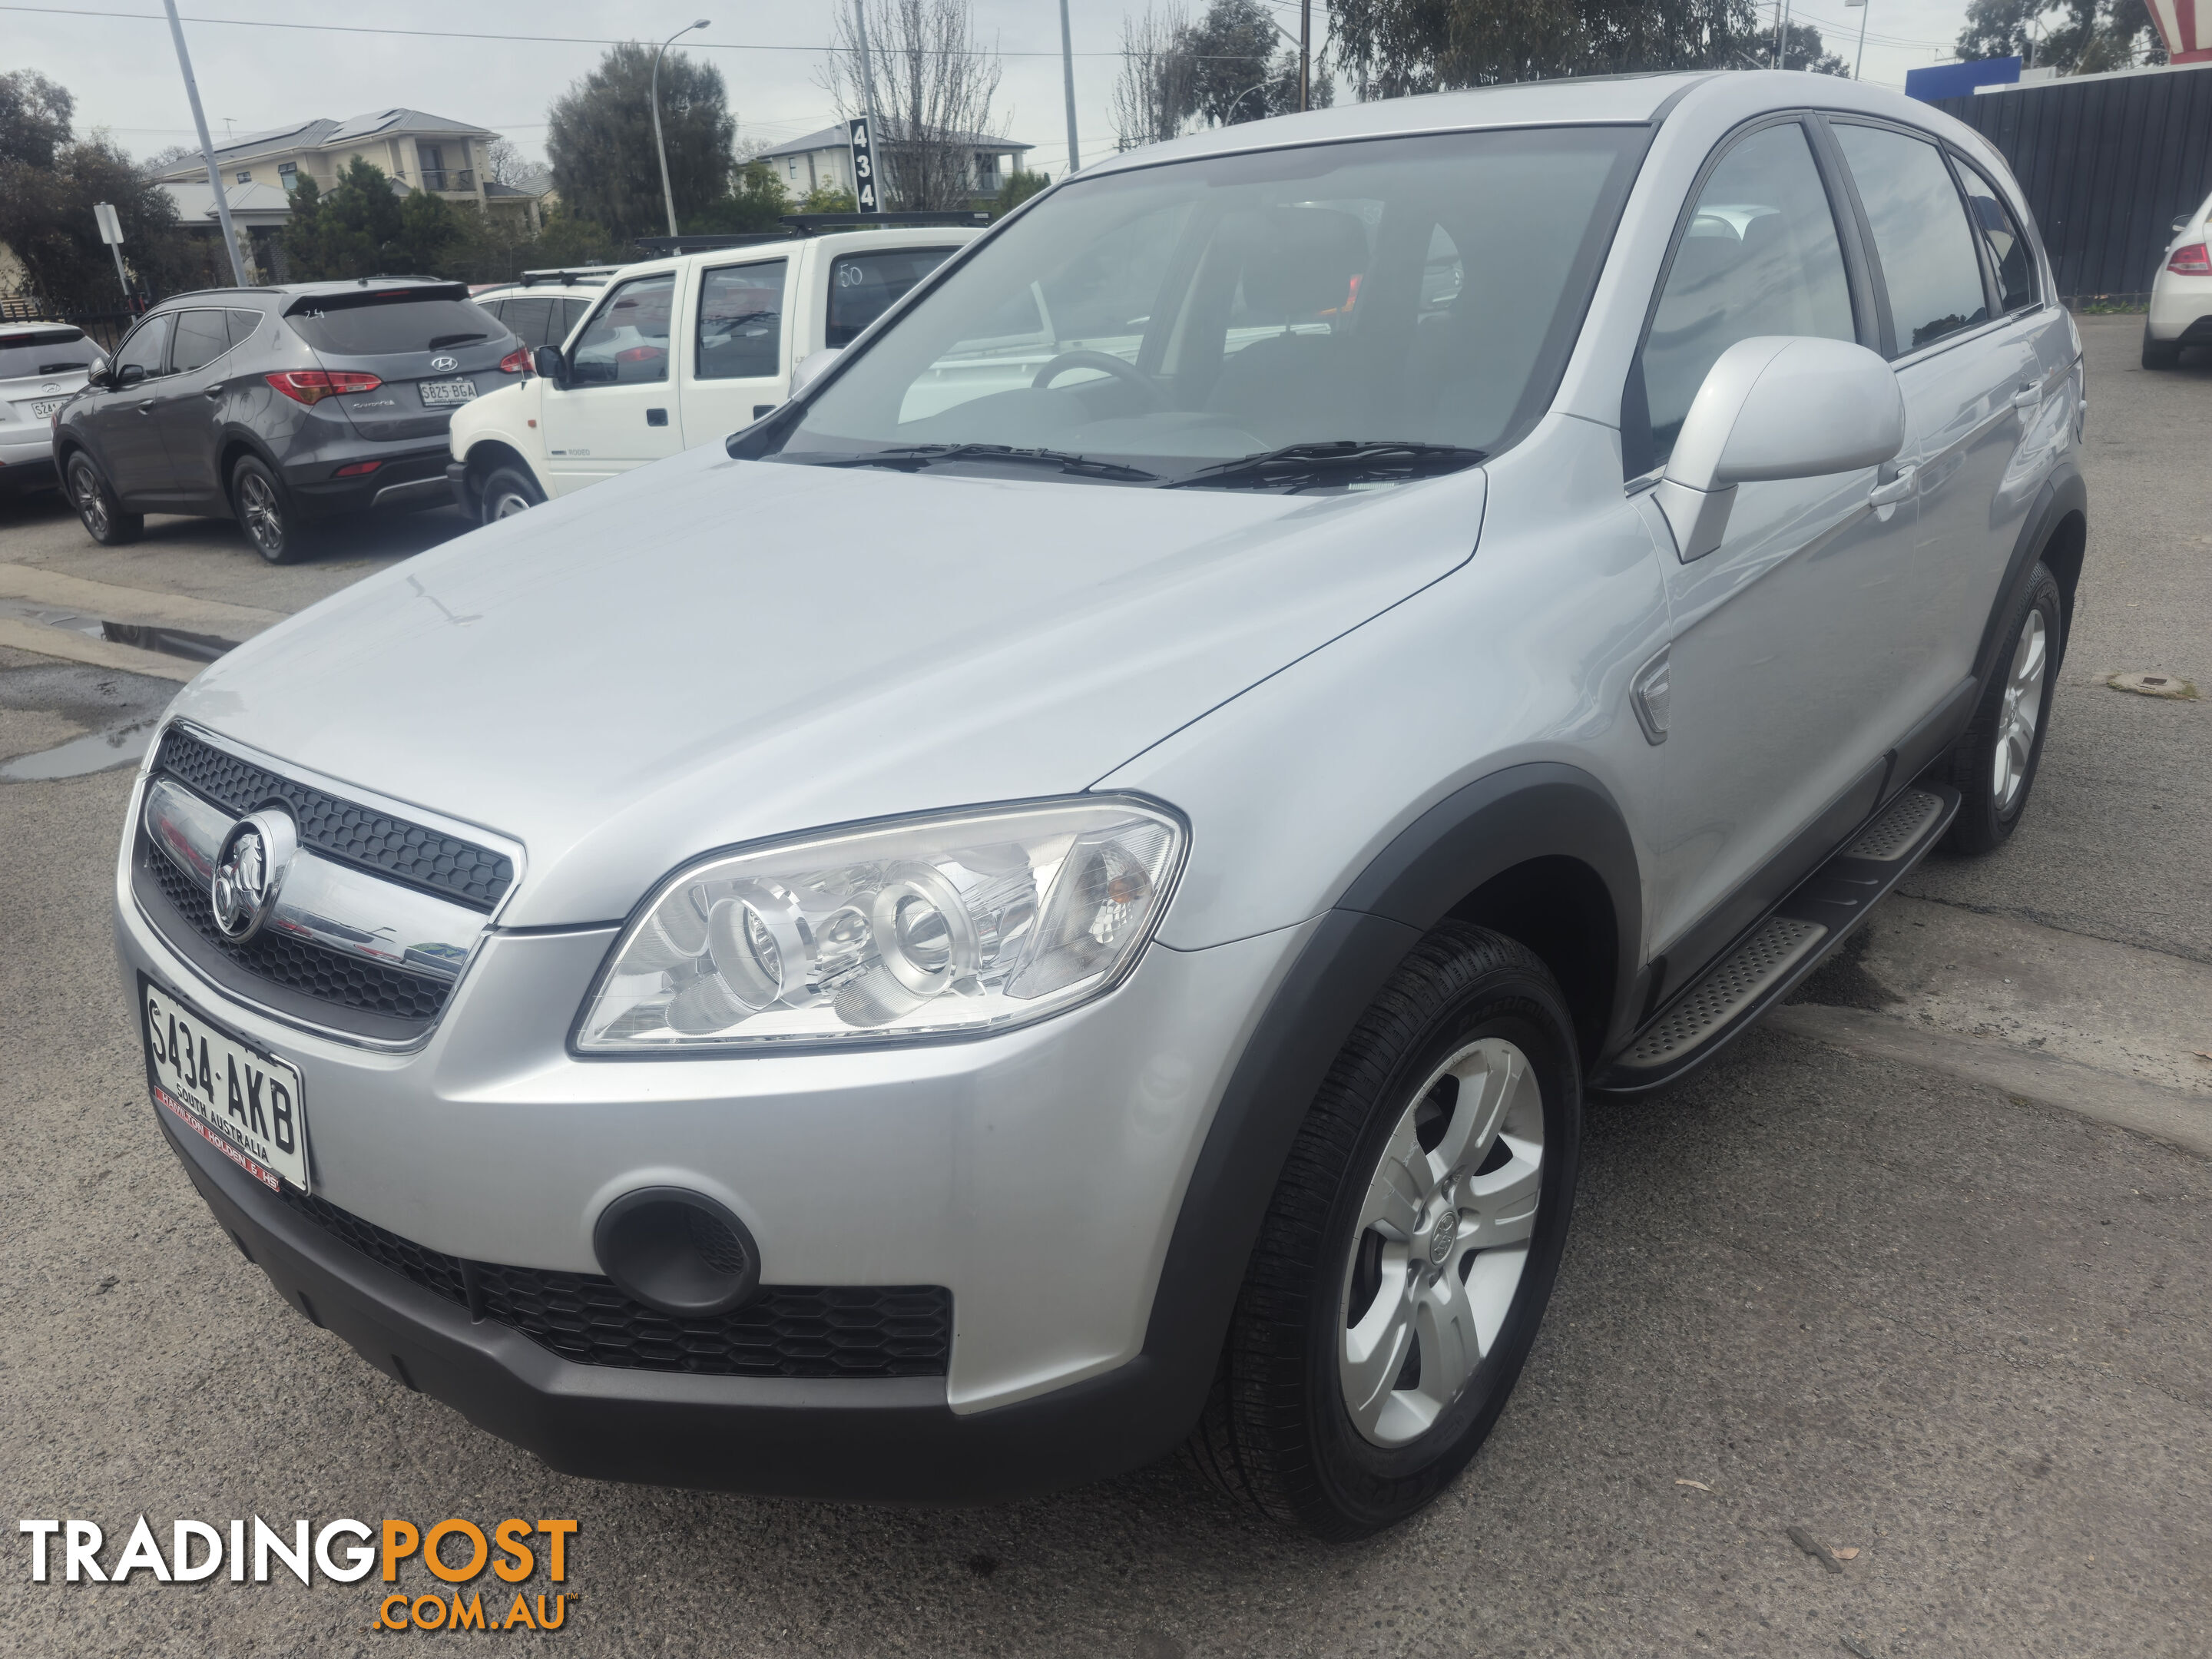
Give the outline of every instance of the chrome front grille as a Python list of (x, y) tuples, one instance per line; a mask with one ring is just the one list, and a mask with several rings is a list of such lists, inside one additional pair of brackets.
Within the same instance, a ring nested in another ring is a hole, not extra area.
[[(419, 1039), (437, 1018), (514, 874), (514, 857), (293, 780), (174, 728), (163, 737), (144, 789), (135, 842), (133, 889), (140, 908), (173, 947), (222, 989), (284, 1018), (373, 1042), (403, 1044)], [(219, 854), (233, 827), (246, 814), (280, 808), (293, 817), (300, 843), (283, 869), (258, 930), (242, 940), (227, 936), (217, 923), (210, 892)]]

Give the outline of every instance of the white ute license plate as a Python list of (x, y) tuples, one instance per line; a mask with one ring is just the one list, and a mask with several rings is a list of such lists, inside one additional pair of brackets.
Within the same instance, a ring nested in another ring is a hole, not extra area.
[(296, 1067), (246, 1046), (161, 989), (141, 980), (149, 1086), (155, 1103), (271, 1190), (279, 1189), (280, 1179), (303, 1191), (309, 1190), (302, 1084)]
[(459, 404), (472, 399), (478, 394), (474, 382), (466, 377), (417, 383), (422, 404), (433, 407)]

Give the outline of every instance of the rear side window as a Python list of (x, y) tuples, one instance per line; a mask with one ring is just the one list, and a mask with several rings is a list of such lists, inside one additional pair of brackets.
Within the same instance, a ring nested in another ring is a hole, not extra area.
[(834, 261), (830, 275), (825, 346), (844, 347), (956, 250), (951, 247), (894, 250), (842, 256)]
[(74, 327), (57, 327), (32, 331), (16, 331), (0, 332), (0, 380), (70, 372), (89, 367), (100, 356), (95, 344)]
[(317, 352), (338, 356), (363, 356), (415, 353), (475, 344), (503, 336), (501, 321), (471, 302), (459, 298), (400, 298), (353, 304), (309, 307), (289, 314), (289, 325)]
[(572, 362), (574, 380), (579, 386), (648, 383), (667, 380), (669, 334), (674, 287), (674, 273), (665, 273), (628, 281), (614, 289), (578, 338)]
[(227, 313), (228, 319), (228, 336), (231, 344), (234, 347), (251, 338), (264, 320), (263, 313), (246, 310), (233, 310)]
[(1686, 231), (1673, 258), (1624, 402), (1623, 441), (1626, 471), (1634, 477), (1667, 460), (1692, 401), (1714, 363), (1729, 345), (1763, 335), (1808, 336), (1852, 341), (1856, 337), (1842, 246), (1829, 202), (1802, 127), (1792, 123), (1759, 130), (1738, 142), (1719, 161), (1700, 191)]
[(176, 325), (171, 365), (175, 372), (183, 373), (198, 369), (226, 353), (229, 346), (228, 313), (218, 310), (190, 310), (179, 314)]
[(788, 261), (780, 259), (709, 270), (702, 273), (696, 343), (696, 375), (702, 380), (766, 377), (780, 372), (781, 319)]
[(163, 374), (169, 337), (175, 313), (160, 313), (146, 320), (124, 343), (114, 362), (117, 372), (133, 366), (142, 368), (149, 379)]
[(1833, 128), (1849, 165), (1869, 224), (1890, 306), (1897, 356), (1906, 355), (1988, 319), (1979, 258), (1953, 177), (1935, 143), (1893, 131), (1840, 123)]
[(556, 319), (548, 337), (548, 343), (556, 344), (563, 343), (589, 310), (592, 303), (589, 300), (571, 298), (558, 301)]
[(2000, 193), (1978, 170), (1961, 162), (1958, 173), (1966, 190), (1969, 215), (1986, 246), (1997, 280), (2001, 302), (2007, 313), (2036, 303), (2035, 264), (2030, 245)]
[(549, 319), (556, 302), (547, 296), (528, 296), (511, 299), (500, 303), (499, 315), (507, 330), (526, 345), (534, 346), (547, 343)]

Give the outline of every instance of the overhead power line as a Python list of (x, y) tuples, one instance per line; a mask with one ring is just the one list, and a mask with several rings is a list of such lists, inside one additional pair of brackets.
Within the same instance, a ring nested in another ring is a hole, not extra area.
[[(437, 31), (364, 25), (348, 25), (188, 15), (179, 21), (197, 25), (264, 28), (289, 31), (500, 42), (615, 46), (632, 43), (626, 38), (574, 36), (469, 31)], [(167, 23), (164, 15), (69, 7), (0, 4), (0, 11), (99, 19), (119, 19)], [(836, 46), (701, 40), (690, 44), (691, 50), (825, 54), (848, 50)], [(1059, 50), (979, 49), (964, 55), (984, 57), (1060, 58)], [(1074, 57), (1120, 58), (1125, 53), (1115, 49), (1076, 52)], [(1245, 61), (1249, 54), (1214, 55)], [(878, 54), (902, 50), (878, 46)], [(935, 56), (937, 48), (922, 49)]]

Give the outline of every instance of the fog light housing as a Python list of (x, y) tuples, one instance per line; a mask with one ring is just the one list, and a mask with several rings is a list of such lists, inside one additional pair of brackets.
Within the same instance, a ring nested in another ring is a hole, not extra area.
[(750, 1299), (760, 1285), (759, 1249), (742, 1221), (725, 1206), (702, 1194), (675, 1187), (636, 1189), (615, 1200), (601, 1212), (593, 1230), (594, 1251), (602, 1270), (621, 1291), (649, 1308), (678, 1319), (710, 1317), (730, 1311)]

